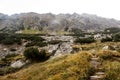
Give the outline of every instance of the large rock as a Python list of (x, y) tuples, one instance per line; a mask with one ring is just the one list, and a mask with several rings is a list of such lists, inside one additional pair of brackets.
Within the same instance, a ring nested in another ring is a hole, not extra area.
[(16, 68), (20, 68), (24, 66), (25, 64), (26, 63), (21, 60), (17, 60), (19, 61), (15, 61), (15, 62), (11, 64), (11, 67)]
[(63, 42), (58, 49), (55, 54), (55, 56), (63, 54), (67, 54), (71, 53), (73, 49), (72, 48), (72, 44), (69, 42)]
[(104, 50), (108, 50), (109, 48), (109, 46), (105, 46), (101, 49)]
[(111, 46), (105, 46), (101, 49), (104, 50), (115, 50), (115, 48)]

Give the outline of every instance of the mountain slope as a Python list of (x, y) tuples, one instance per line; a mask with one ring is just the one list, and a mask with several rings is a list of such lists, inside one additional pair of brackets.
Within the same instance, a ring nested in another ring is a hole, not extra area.
[(112, 19), (108, 19), (96, 16), (96, 15), (85, 14), (81, 14), (81, 15), (76, 13), (72, 14), (61, 14), (55, 15), (50, 13), (42, 14), (41, 14), (30, 12), (31, 13), (26, 13), (16, 14), (9, 16), (8, 16), (4, 14), (0, 14), (0, 31), (5, 32), (13, 32), (26, 29), (30, 29), (45, 30), (62, 31), (69, 31), (73, 28), (76, 28), (81, 29), (86, 31), (89, 30), (98, 30), (96, 31), (100, 30), (104, 30), (105, 28), (116, 27), (120, 27), (120, 21), (119, 21)]
[(15, 73), (6, 75), (7, 76), (0, 76), (0, 80), (9, 80), (7, 79), (12, 80), (85, 80), (89, 78), (89, 73), (91, 69), (90, 63), (89, 62), (90, 56), (89, 54), (85, 52), (80, 52), (82, 53), (67, 55), (63, 55), (65, 56), (54, 58), (56, 59), (51, 59), (45, 62), (41, 63), (35, 63), (26, 68), (23, 69)]

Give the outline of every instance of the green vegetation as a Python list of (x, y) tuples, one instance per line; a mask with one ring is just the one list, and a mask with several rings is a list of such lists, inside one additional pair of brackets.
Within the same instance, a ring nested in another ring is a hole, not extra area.
[(15, 72), (17, 69), (15, 68), (10, 67), (6, 67), (2, 69), (0, 67), (0, 75), (6, 75), (6, 74)]
[(112, 28), (107, 28), (103, 31), (106, 33), (116, 33), (120, 32), (120, 28), (114, 27), (110, 27)]
[(109, 42), (113, 41), (113, 39), (108, 37), (101, 39), (101, 42)]
[(30, 42), (25, 45), (27, 47), (36, 46), (43, 47), (48, 45), (49, 44), (56, 45), (54, 44), (58, 44), (63, 41), (59, 40), (54, 40), (47, 42), (40, 41), (40, 42), (37, 40), (35, 41)]
[(75, 43), (79, 43), (83, 44), (87, 43), (91, 43), (95, 42), (94, 38), (92, 37), (88, 37), (90, 38), (77, 38), (75, 41)]
[(58, 44), (63, 41), (59, 40), (51, 40), (53, 41), (49, 41), (48, 44), (54, 44), (52, 45)]
[(39, 53), (39, 50), (37, 48), (29, 47), (31, 48), (27, 48), (24, 52), (24, 55), (26, 59), (29, 59), (31, 61), (43, 61), (49, 58), (49, 56), (46, 52), (45, 50), (41, 50)]
[(6, 55), (4, 59), (3, 57), (0, 61), (2, 62), (0, 63), (9, 63), (15, 61), (19, 59), (24, 59), (23, 55), (13, 54), (8, 54), (10, 55)]
[(22, 39), (24, 39), (29, 41), (33, 41), (38, 42), (36, 41), (40, 42), (38, 41), (44, 41), (44, 39), (38, 35), (34, 35), (26, 34), (19, 34), (21, 35), (17, 35)]
[(45, 42), (30, 42), (26, 44), (25, 47), (37, 46), (42, 47), (47, 46), (47, 43)]
[(11, 45), (16, 43), (20, 45), (21, 43), (21, 39), (17, 36), (9, 34), (0, 34), (0, 43), (2, 43), (6, 45)]
[(118, 33), (117, 33), (113, 35), (113, 39), (115, 42), (119, 42), (120, 40), (120, 32)]
[(71, 32), (73, 32), (75, 36), (84, 36), (84, 34), (82, 30), (77, 28), (72, 28)]
[(41, 42), (42, 43), (44, 41), (45, 41), (41, 36), (40, 38), (40, 34), (10, 34), (0, 33), (0, 43), (7, 45), (18, 44), (20, 45), (21, 44), (23, 39), (25, 40), (34, 42), (38, 44), (38, 45), (41, 43), (37, 43), (37, 42)]

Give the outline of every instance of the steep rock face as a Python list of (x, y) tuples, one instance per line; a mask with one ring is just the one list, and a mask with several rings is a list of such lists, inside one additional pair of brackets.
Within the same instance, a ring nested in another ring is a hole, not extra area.
[(11, 31), (13, 32), (25, 29), (27, 28), (28, 29), (46, 30), (51, 30), (58, 31), (62, 30), (63, 31), (69, 31), (73, 28), (76, 28), (81, 29), (86, 31), (87, 30), (102, 30), (106, 28), (115, 27), (120, 27), (119, 24), (120, 26), (120, 21), (119, 21), (112, 19), (108, 19), (96, 16), (97, 15), (83, 14), (81, 15), (76, 13), (72, 14), (61, 14), (55, 15), (50, 13), (44, 14), (39, 14), (31, 12), (30, 13), (26, 13), (16, 14), (9, 16), (8, 16), (4, 14), (0, 14), (0, 31), (7, 32), (5, 31), (9, 32)]

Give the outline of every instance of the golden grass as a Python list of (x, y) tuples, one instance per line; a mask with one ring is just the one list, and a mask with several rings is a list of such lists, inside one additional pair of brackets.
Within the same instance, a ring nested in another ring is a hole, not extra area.
[(101, 50), (101, 52), (100, 50), (98, 54), (97, 54), (100, 58), (104, 59), (108, 60), (107, 59), (120, 58), (120, 53), (116, 51), (108, 50)]
[(23, 32), (21, 33), (26, 34), (47, 34), (47, 31), (42, 31), (29, 29), (30, 30), (26, 29), (21, 31)]
[(57, 31), (56, 34), (59, 35), (70, 34), (72, 34), (72, 32), (62, 31)]
[(102, 80), (120, 80), (120, 62), (116, 61), (104, 61), (103, 65), (105, 69), (106, 75), (106, 77)]
[(88, 50), (86, 51), (93, 49), (97, 50), (97, 51), (101, 50), (104, 46), (110, 46), (108, 45), (112, 46), (116, 45), (120, 46), (120, 42), (107, 42), (103, 43), (99, 42), (95, 42), (95, 43), (86, 44), (80, 45), (78, 45), (84, 49), (82, 50)]
[(45, 62), (41, 63), (35, 63), (30, 66), (27, 68), (25, 68), (15, 73), (6, 75), (7, 76), (2, 76), (1, 75), (0, 80), (79, 80), (77, 79), (81, 80), (85, 80), (89, 75), (89, 71), (91, 68), (90, 64), (89, 63), (90, 55), (86, 52), (80, 52), (76, 54), (72, 54), (60, 57), (61, 58), (51, 59)]
[[(66, 55), (61, 57), (58, 57), (54, 59), (51, 59), (45, 62), (41, 63), (34, 63), (29, 66), (29, 67), (22, 69), (19, 71), (15, 73), (6, 75), (7, 76), (2, 76), (1, 75), (0, 80), (87, 80), (85, 79), (89, 76), (89, 72), (91, 69), (91, 67), (89, 63), (90, 55), (90, 50), (94, 49), (96, 54), (98, 54), (98, 56), (103, 56), (110, 55), (111, 57), (115, 56), (119, 56), (120, 53), (119, 52), (115, 52), (110, 50), (106, 50), (106, 51), (101, 50), (104, 46), (109, 45), (120, 45), (120, 42), (111, 42), (101, 43), (97, 42), (95, 43), (80, 45), (74, 46), (79, 48), (79, 46), (85, 48), (85, 51), (89, 51), (87, 52), (79, 52), (75, 54)], [(105, 69), (107, 73), (107, 76), (105, 80), (120, 80), (119, 77), (117, 70), (119, 71), (120, 69), (120, 63), (115, 61), (116, 62), (111, 62), (108, 60), (106, 61), (102, 61), (104, 62), (103, 64)], [(116, 77), (115, 79), (111, 79), (108, 77), (112, 76), (113, 78)]]
[[(115, 51), (111, 50), (99, 50), (98, 54), (97, 54), (101, 59), (102, 57), (102, 62), (104, 63), (102, 63), (104, 70), (105, 68), (105, 73), (106, 75), (104, 79), (101, 80), (120, 80), (120, 52), (116, 50)], [(107, 43), (104, 43), (104, 45), (109, 45), (113, 46), (116, 45), (120, 45), (120, 42), (111, 42)]]

